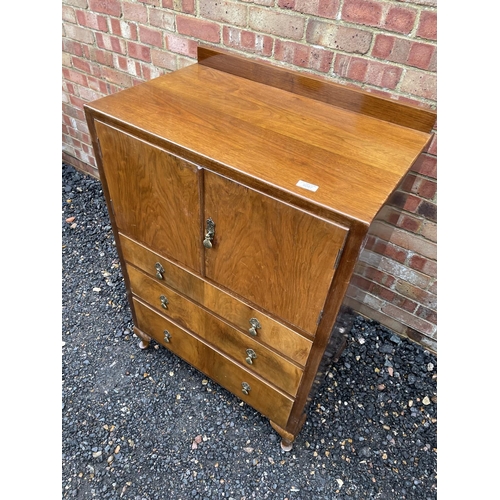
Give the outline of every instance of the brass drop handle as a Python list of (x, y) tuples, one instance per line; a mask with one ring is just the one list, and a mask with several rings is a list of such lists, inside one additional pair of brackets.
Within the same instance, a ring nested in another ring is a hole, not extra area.
[(246, 352), (247, 356), (246, 358), (246, 362), (251, 365), (253, 364), (253, 360), (257, 358), (256, 352), (251, 349), (247, 349)]
[(251, 318), (249, 321), (251, 325), (251, 328), (249, 329), (249, 333), (254, 336), (257, 336), (257, 329), (260, 329), (261, 327), (260, 323), (259, 322), (256, 318)]
[(206, 222), (206, 228), (205, 237), (203, 241), (203, 244), (205, 248), (209, 249), (213, 247), (213, 240), (215, 232), (215, 225), (214, 221), (210, 218), (208, 218)]
[(155, 266), (156, 272), (156, 277), (159, 279), (163, 279), (164, 268), (163, 267), (160, 262), (156, 262)]
[(240, 385), (242, 385), (242, 391), (245, 395), (249, 395), (251, 388), (249, 384), (245, 382), (244, 382)]
[(166, 330), (164, 330), (164, 340), (166, 343), (170, 343), (171, 334)]
[(160, 298), (161, 305), (164, 309), (168, 309), (168, 304), (169, 302), (167, 298), (163, 295), (161, 295)]

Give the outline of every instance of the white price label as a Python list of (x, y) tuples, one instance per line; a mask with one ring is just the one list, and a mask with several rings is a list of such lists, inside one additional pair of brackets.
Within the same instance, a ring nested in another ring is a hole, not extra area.
[(312, 184), (302, 180), (299, 180), (296, 185), (297, 186), (308, 190), (314, 192), (316, 192), (319, 186)]

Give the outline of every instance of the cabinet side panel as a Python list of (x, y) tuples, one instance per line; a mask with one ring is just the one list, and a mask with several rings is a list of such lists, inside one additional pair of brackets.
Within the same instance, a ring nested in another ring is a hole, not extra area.
[(205, 172), (205, 216), (213, 218), (215, 225), (214, 247), (205, 251), (206, 276), (295, 326), (312, 334), (316, 331), (325, 299), (335, 271), (336, 262), (347, 235), (347, 229), (319, 218), (210, 172)]
[(200, 272), (201, 258), (201, 238), (199, 184), (199, 169), (194, 165), (145, 142), (109, 126), (96, 121), (96, 129), (102, 154), (103, 167), (109, 190), (110, 202), (117, 225), (121, 231), (154, 250), (165, 255), (195, 271)]

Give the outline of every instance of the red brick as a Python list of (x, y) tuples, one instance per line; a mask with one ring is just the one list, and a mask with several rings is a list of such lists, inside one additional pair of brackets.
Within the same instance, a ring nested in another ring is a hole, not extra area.
[(152, 63), (156, 66), (167, 69), (172, 71), (177, 69), (177, 57), (174, 55), (168, 52), (153, 49), (151, 53), (152, 57)]
[(431, 40), (437, 40), (437, 11), (422, 11), (420, 17), (418, 28), (416, 34), (418, 37), (425, 38)]
[(108, 35), (104, 35), (101, 33), (96, 33), (97, 46), (100, 48), (121, 54), (123, 55), (126, 54), (126, 42), (116, 37)]
[(375, 39), (374, 46), (372, 50), (372, 56), (383, 59), (388, 59), (394, 47), (396, 39), (395, 37), (383, 34), (377, 34)]
[(62, 7), (62, 20), (71, 23), (76, 24), (77, 21), (75, 12), (74, 8), (64, 5)]
[(165, 39), (165, 45), (167, 49), (173, 52), (188, 56), (189, 57), (195, 58), (197, 54), (197, 44), (195, 40), (191, 40), (184, 37), (180, 37), (174, 34), (166, 34)]
[(151, 62), (151, 50), (148, 46), (129, 41), (131, 42), (127, 42), (128, 55), (133, 58), (141, 60), (147, 62)]
[(391, 6), (386, 15), (383, 27), (388, 30), (404, 34), (409, 34), (413, 29), (416, 17), (416, 12), (414, 9), (410, 9), (397, 6)]
[(437, 223), (434, 222), (429, 220), (423, 220), (420, 232), (421, 236), (422, 236), (427, 239), (434, 242), (437, 242)]
[(430, 293), (429, 292), (411, 284), (405, 281), (398, 281), (395, 285), (395, 289), (400, 293), (409, 298), (425, 306), (433, 309), (437, 309), (437, 299), (435, 295)]
[(143, 26), (139, 26), (139, 35), (140, 41), (144, 44), (152, 45), (158, 47), (163, 47), (163, 36), (161, 31), (153, 29), (148, 28)]
[(81, 43), (71, 40), (63, 38), (62, 43), (62, 48), (63, 52), (66, 52), (80, 57), (83, 55), (83, 51)]
[(177, 16), (176, 20), (177, 22), (178, 33), (190, 36), (210, 42), (219, 43), (220, 41), (220, 26), (213, 22), (182, 16)]
[(130, 40), (138, 40), (138, 32), (136, 23), (131, 23), (124, 21), (118, 19), (110, 18), (111, 32), (112, 34), (117, 35)]
[(106, 14), (117, 17), (121, 15), (121, 0), (88, 0), (89, 6), (89, 10)]
[(391, 204), (395, 206), (410, 212), (415, 213), (421, 202), (421, 199), (417, 197), (410, 194), (399, 191), (395, 191), (390, 197), (388, 201)]
[(65, 114), (74, 119), (82, 121), (85, 121), (85, 116), (83, 110), (75, 107), (68, 104), (63, 103), (62, 107)]
[(179, 1), (173, 0), (162, 0), (162, 7), (186, 13), (193, 14), (195, 11), (195, 0), (181, 0), (179, 5)]
[[(131, 87), (132, 83), (132, 80), (130, 76), (120, 71), (115, 70), (111, 68), (104, 67), (102, 68), (103, 78), (107, 81), (117, 86), (125, 88)], [(113, 88), (112, 86), (109, 91), (113, 91)], [(117, 91), (115, 87), (114, 91)]]
[(432, 45), (423, 43), (417, 43), (412, 44), (408, 55), (407, 64), (421, 69), (430, 69), (430, 68), (435, 57), (436, 47)]
[(332, 59), (333, 59), (333, 53), (322, 49), (292, 42), (288, 42), (277, 39), (276, 42), (274, 54), (276, 59), (298, 66), (312, 69), (325, 73), (329, 71)]
[(418, 317), (422, 318), (434, 324), (437, 324), (437, 312), (431, 309), (429, 309), (423, 306), (419, 306), (415, 313)]
[(66, 36), (71, 39), (87, 44), (92, 45), (94, 42), (94, 35), (92, 31), (86, 28), (83, 28), (79, 26), (71, 24), (64, 24), (64, 31)]
[(339, 10), (340, 0), (280, 0), (277, 5), (282, 8), (289, 9), (306, 14), (310, 14), (315, 16), (333, 19), (336, 19)]
[(91, 49), (90, 59), (95, 62), (99, 63), (101, 65), (105, 65), (111, 67), (113, 66), (113, 54), (107, 51), (94, 48)]
[(64, 0), (64, 2), (65, 4), (80, 8), (86, 9), (88, 7), (87, 0)]
[(171, 31), (175, 31), (175, 14), (164, 10), (156, 9), (151, 9), (149, 12), (149, 21), (150, 25)]
[(428, 180), (426, 179), (422, 179), (417, 189), (416, 194), (426, 199), (433, 200), (437, 191), (437, 185), (435, 181)]
[(87, 79), (86, 75), (74, 70), (66, 68), (63, 68), (62, 73), (64, 78), (80, 85), (87, 86)]
[(396, 293), (392, 292), (393, 296), (392, 300), (386, 299), (386, 300), (396, 306), (408, 312), (414, 313), (419, 305), (415, 302), (407, 298)]
[(422, 225), (422, 221), (418, 219), (411, 216), (409, 216), (405, 214), (406, 215), (402, 215), (398, 223), (398, 227), (402, 227), (401, 228), (414, 233), (418, 233)]
[(408, 264), (411, 268), (433, 277), (437, 277), (437, 262), (426, 258), (416, 254), (409, 257)]
[(381, 240), (378, 240), (373, 249), (375, 252), (390, 258), (400, 263), (405, 263), (407, 256), (407, 251)]
[(420, 204), (416, 211), (416, 213), (421, 215), (428, 219), (433, 221), (437, 221), (437, 205), (428, 201), (423, 200)]
[(294, 40), (298, 40), (303, 37), (305, 26), (305, 20), (304, 16), (292, 15), (278, 11), (273, 11), (268, 9), (251, 7), (249, 11), (249, 27), (256, 31), (271, 35), (275, 35)]
[(201, 18), (210, 19), (219, 22), (242, 27), (247, 25), (247, 13), (248, 7), (241, 4), (229, 1), (219, 1), (215, 2), (212, 0), (199, 0), (199, 10)]
[(434, 326), (430, 323), (407, 312), (391, 304), (388, 304), (381, 308), (382, 312), (415, 330), (420, 333), (431, 335), (434, 333)]
[(337, 55), (335, 59), (335, 73), (339, 76), (344, 77), (365, 83), (385, 88), (394, 89), (398, 83), (402, 73), (402, 69), (396, 66), (389, 65), (360, 58), (341, 55)]
[(160, 6), (161, 0), (137, 0), (138, 2), (145, 3), (149, 5), (152, 5), (158, 7)]
[(140, 23), (147, 24), (148, 20), (148, 9), (143, 5), (135, 3), (126, 2), (122, 2), (123, 14), (123, 19), (125, 20), (134, 21)]
[(411, 169), (413, 171), (434, 179), (437, 179), (437, 158), (433, 156), (426, 154), (421, 154), (418, 158), (414, 164)]
[(367, 53), (371, 45), (373, 35), (369, 31), (341, 26), (328, 22), (324, 22), (311, 19), (308, 23), (306, 33), (306, 39), (309, 44), (320, 45), (345, 52), (363, 54)]
[(79, 10), (76, 13), (78, 24), (93, 29), (106, 32), (108, 31), (108, 26), (106, 17), (97, 14), (92, 12)]
[(369, 279), (374, 281), (388, 288), (392, 286), (395, 281), (394, 277), (377, 269), (372, 268), (374, 267), (367, 266), (364, 272), (364, 276)]
[(374, 46), (372, 50), (372, 56), (389, 61), (405, 64), (407, 60), (411, 45), (411, 41), (401, 38), (385, 35), (378, 34), (376, 37)]
[(382, 6), (379, 2), (367, 0), (345, 0), (342, 10), (341, 18), (346, 21), (373, 26), (380, 26), (383, 10)]
[(223, 41), (226, 46), (247, 51), (265, 56), (270, 56), (272, 53), (273, 43), (273, 39), (269, 36), (235, 28), (226, 26), (223, 26)]
[(91, 68), (89, 62), (83, 59), (78, 58), (76, 57), (72, 57), (72, 64), (74, 68), (86, 73), (90, 74), (91, 72)]

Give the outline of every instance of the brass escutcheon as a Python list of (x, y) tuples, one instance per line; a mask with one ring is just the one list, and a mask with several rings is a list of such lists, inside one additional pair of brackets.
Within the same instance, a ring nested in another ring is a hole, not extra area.
[(253, 364), (253, 359), (256, 359), (257, 357), (257, 356), (254, 350), (249, 348), (249, 349), (246, 350), (247, 357), (246, 358), (246, 362), (251, 365)]
[(163, 279), (164, 268), (163, 267), (160, 262), (156, 262), (155, 266), (156, 272), (156, 277), (159, 279)]
[(259, 322), (256, 318), (251, 318), (249, 321), (251, 325), (251, 328), (249, 329), (249, 333), (254, 336), (257, 336), (257, 329), (260, 329), (261, 327), (260, 323)]
[(205, 239), (203, 240), (203, 244), (205, 248), (209, 249), (213, 247), (213, 240), (215, 232), (215, 225), (214, 221), (210, 218), (208, 218), (206, 222), (206, 226)]
[(167, 344), (168, 343), (170, 342), (171, 334), (166, 330), (164, 330), (164, 340)]
[(161, 306), (165, 309), (169, 308), (168, 307), (169, 300), (163, 295), (160, 296)]

